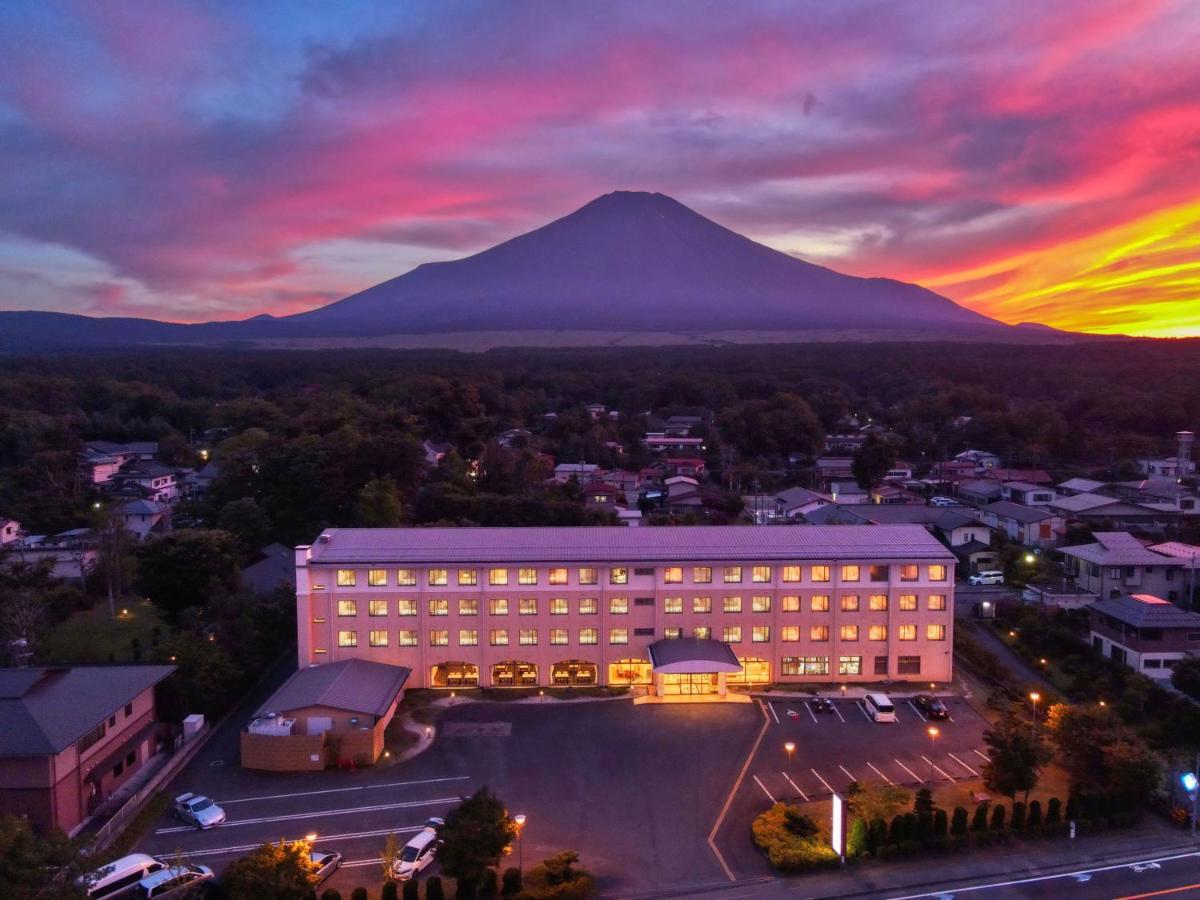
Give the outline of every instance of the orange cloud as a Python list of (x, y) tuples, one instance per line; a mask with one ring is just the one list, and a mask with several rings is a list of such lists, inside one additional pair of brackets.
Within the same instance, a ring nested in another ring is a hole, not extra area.
[(996, 260), (987, 264), (923, 279), (924, 284), (971, 308), (1009, 323), (1033, 321), (1072, 331), (1162, 337), (1200, 336), (1200, 198), (1080, 238)]

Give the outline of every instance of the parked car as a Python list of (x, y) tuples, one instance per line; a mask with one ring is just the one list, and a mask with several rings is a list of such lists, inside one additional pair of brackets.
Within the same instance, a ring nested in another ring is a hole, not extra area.
[(913, 699), (913, 703), (927, 719), (947, 719), (949, 716), (949, 711), (943, 702), (939, 699), (933, 696), (924, 694), (920, 694)]
[(188, 792), (176, 797), (174, 805), (174, 813), (182, 821), (196, 825), (199, 829), (204, 830), (214, 827), (224, 822), (227, 814), (208, 797)]
[(341, 864), (343, 859), (342, 853), (338, 851), (313, 849), (310, 854), (313, 862), (317, 867), (315, 874), (316, 881), (314, 886), (322, 883), (337, 871)]
[(870, 718), (876, 723), (893, 723), (898, 721), (894, 705), (886, 694), (878, 693), (867, 693), (864, 699), (864, 706)]
[(950, 497), (942, 496), (934, 496), (928, 501), (928, 505), (934, 507), (956, 507), (965, 505), (958, 500)]
[(427, 820), (423, 829), (405, 845), (392, 867), (393, 877), (400, 881), (410, 880), (432, 863), (443, 842), (438, 837), (438, 830), (445, 822), (438, 817)]
[(127, 894), (130, 889), (146, 877), (166, 868), (166, 864), (151, 856), (141, 853), (136, 853), (119, 858), (80, 878), (77, 884), (84, 889), (89, 900), (103, 900)]
[(813, 711), (821, 713), (834, 713), (834, 705), (831, 699), (823, 697), (819, 697), (810, 701), (810, 706)]
[(984, 585), (1004, 585), (1004, 575), (1002, 571), (998, 570), (984, 570), (972, 575), (968, 579), (968, 583), (975, 586)]
[(206, 866), (189, 864), (166, 868), (148, 876), (138, 883), (133, 895), (138, 900), (163, 900), (163, 898), (181, 898), (195, 895), (204, 883), (214, 879), (214, 871)]

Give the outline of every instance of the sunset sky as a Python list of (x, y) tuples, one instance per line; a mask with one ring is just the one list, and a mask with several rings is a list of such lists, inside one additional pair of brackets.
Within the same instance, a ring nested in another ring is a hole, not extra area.
[(842, 271), (916, 281), (1005, 322), (1034, 321), (1074, 330), (1167, 336), (1200, 335), (1200, 14), (1191, 0), (870, 3), (526, 2), (388, 3), (8, 0), (0, 11), (0, 307), (197, 321), (297, 312), (344, 296), (425, 262), (460, 257), (558, 217), (613, 189), (659, 190), (755, 240)]

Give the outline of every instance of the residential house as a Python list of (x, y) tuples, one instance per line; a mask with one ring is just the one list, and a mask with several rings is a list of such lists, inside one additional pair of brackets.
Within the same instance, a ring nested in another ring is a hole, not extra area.
[(94, 571), (98, 563), (97, 539), (94, 530), (80, 527), (52, 535), (23, 535), (7, 545), (8, 554), (3, 561), (10, 565), (22, 563), (32, 565), (49, 562), (51, 577), (64, 580), (73, 579), (83, 580)]
[[(272, 771), (319, 771), (327, 765), (367, 765), (375, 763), (384, 751), (384, 733), (393, 719), (411, 670), (406, 667), (360, 658), (350, 658), (322, 665), (308, 665), (295, 672), (261, 707), (240, 737), (241, 764), (244, 768)], [(370, 635), (387, 634), (386, 630), (370, 631)]]
[(164, 746), (168, 729), (157, 720), (154, 687), (174, 671), (174, 666), (82, 666), (70, 668), (36, 668), (0, 669), (0, 811), (26, 817), (41, 832), (57, 829), (74, 834), (91, 814)]
[(241, 570), (241, 583), (243, 587), (257, 594), (268, 594), (282, 587), (289, 587), (294, 590), (295, 584), (294, 553), (291, 548), (279, 543), (273, 543), (260, 549), (255, 560)]
[(676, 454), (689, 454), (693, 455), (706, 449), (703, 438), (650, 432), (644, 436), (644, 444), (649, 451), (655, 453), (668, 452)]
[(1155, 552), (1179, 561), (1181, 568), (1180, 605), (1194, 609), (1200, 608), (1200, 547), (1179, 542), (1165, 542), (1150, 545), (1149, 549)]
[(857, 484), (855, 480), (837, 480), (829, 482), (828, 494), (835, 502), (844, 505), (866, 504), (870, 502), (870, 496), (868, 491)]
[(607, 417), (609, 413), (607, 406), (601, 403), (591, 403), (586, 405), (586, 409), (590, 417), (594, 420), (598, 420)]
[(978, 473), (980, 478), (1002, 482), (1024, 482), (1042, 486), (1053, 486), (1054, 480), (1051, 475), (1043, 469), (1025, 469), (994, 467), (982, 470)]
[(974, 479), (961, 482), (958, 486), (957, 493), (958, 498), (964, 502), (972, 505), (981, 507), (1001, 499), (1002, 487), (1000, 483), (993, 480), (981, 479)]
[(623, 493), (613, 484), (602, 481), (593, 481), (582, 486), (582, 494), (585, 507), (589, 509), (615, 510), (620, 502), (624, 497)]
[(1150, 479), (1174, 481), (1195, 474), (1195, 465), (1191, 459), (1180, 457), (1168, 457), (1156, 459), (1138, 459), (1136, 463), (1140, 472)]
[(1056, 499), (1055, 491), (1051, 488), (1022, 481), (1012, 481), (1001, 483), (1001, 499), (1029, 506), (1037, 506), (1048, 505)]
[(185, 495), (199, 498), (204, 496), (219, 475), (219, 464), (214, 460), (209, 460), (200, 469), (191, 471), (185, 469), (182, 473), (182, 491)]
[(1183, 610), (1163, 598), (1145, 593), (1102, 598), (1088, 608), (1092, 645), (1100, 653), (1149, 677), (1163, 681), (1170, 679), (1174, 665), (1182, 659), (1200, 655), (1200, 614)]
[(1105, 487), (1107, 483), (1090, 479), (1079, 477), (1066, 480), (1057, 486), (1059, 492), (1065, 496), (1073, 496), (1086, 493), (1100, 493)]
[(704, 479), (706, 472), (706, 465), (704, 459), (693, 457), (668, 457), (663, 461), (668, 475), (684, 475), (694, 477), (698, 479)]
[(933, 523), (935, 532), (944, 540), (959, 559), (961, 565), (965, 571), (972, 574), (982, 570), (996, 568), (999, 562), (999, 553), (991, 547), (991, 529), (973, 515), (953, 509), (943, 509)]
[(123, 493), (129, 496), (138, 496), (158, 502), (174, 502), (179, 496), (178, 470), (153, 460), (137, 459), (121, 468), (109, 481), (114, 493)]
[(422, 444), (426, 462), (431, 467), (437, 466), (453, 448), (453, 445), (447, 442), (436, 442), (426, 439)]
[(817, 476), (823, 484), (828, 484), (835, 480), (850, 479), (854, 477), (853, 466), (853, 461), (852, 457), (832, 456), (823, 456), (815, 460), (814, 467)]
[(870, 503), (884, 505), (902, 505), (925, 506), (924, 498), (895, 484), (883, 483), (870, 491)]
[(598, 478), (600, 471), (600, 465), (580, 462), (578, 463), (562, 463), (555, 466), (553, 472), (553, 481), (559, 484), (564, 484), (572, 480), (582, 483)]
[(1064, 557), (1066, 573), (1081, 587), (1102, 597), (1114, 597), (1130, 593), (1148, 593), (1178, 602), (1184, 585), (1183, 570), (1185, 561), (1181, 556), (1157, 552), (1128, 532), (1095, 532), (1093, 543), (1059, 548)]
[(1059, 498), (1047, 505), (1049, 509), (1069, 520), (1093, 526), (1108, 526), (1109, 530), (1133, 527), (1161, 527), (1175, 517), (1175, 513), (1096, 494), (1079, 494), (1071, 497)]
[(1029, 547), (1049, 548), (1055, 546), (1065, 529), (1065, 521), (1062, 516), (1044, 508), (1029, 507), (1009, 501), (996, 501), (982, 508), (983, 520), (989, 527), (1003, 530), (1011, 540)]
[(19, 539), (21, 535), (21, 527), (19, 521), (10, 518), (0, 517), (0, 547), (11, 543)]
[(788, 519), (805, 514), (825, 504), (832, 503), (833, 499), (829, 495), (801, 487), (792, 487), (779, 492), (773, 498), (773, 508), (777, 516)]
[(968, 462), (973, 464), (977, 470), (988, 469), (999, 467), (1002, 461), (999, 455), (986, 451), (974, 449), (969, 449), (961, 452), (955, 455), (955, 460), (961, 462)]
[(125, 528), (140, 541), (152, 534), (162, 534), (171, 531), (171, 508), (168, 503), (144, 499), (135, 499), (123, 503), (118, 510)]
[(703, 427), (711, 418), (711, 414), (705, 415), (675, 415), (667, 417), (663, 424), (663, 433), (668, 436), (689, 436), (696, 429)]
[(889, 468), (883, 477), (883, 481), (895, 481), (904, 482), (913, 480), (913, 468), (911, 464), (903, 461), (897, 461), (894, 465)]
[(529, 430), (522, 428), (512, 428), (504, 431), (499, 434), (496, 439), (497, 445), (505, 449), (518, 449), (533, 444), (533, 434)]
[(1110, 493), (1119, 498), (1152, 508), (1156, 510), (1184, 517), (1200, 514), (1200, 500), (1191, 488), (1173, 481), (1145, 479), (1147, 480), (1121, 482), (1113, 484), (1105, 493)]
[(956, 483), (975, 478), (977, 469), (976, 464), (969, 460), (951, 460), (935, 463), (929, 476), (939, 481)]
[(868, 437), (866, 433), (856, 431), (851, 433), (827, 434), (824, 439), (824, 450), (828, 453), (854, 453), (864, 445)]
[(90, 441), (85, 444), (85, 450), (94, 452), (128, 456), (133, 459), (143, 461), (151, 461), (156, 459), (160, 450), (158, 442), (134, 442), (120, 443), (105, 441)]

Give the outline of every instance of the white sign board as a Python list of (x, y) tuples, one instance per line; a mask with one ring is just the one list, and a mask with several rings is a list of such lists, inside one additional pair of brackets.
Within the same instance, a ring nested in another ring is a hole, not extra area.
[(832, 810), (831, 843), (832, 849), (840, 856), (845, 856), (845, 832), (846, 812), (844, 799), (838, 794), (834, 793), (832, 797)]

